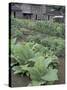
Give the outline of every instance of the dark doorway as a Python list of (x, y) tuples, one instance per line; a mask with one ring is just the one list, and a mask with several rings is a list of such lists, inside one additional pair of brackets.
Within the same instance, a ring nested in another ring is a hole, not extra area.
[(30, 13), (23, 13), (23, 18), (26, 19), (31, 19), (32, 14)]
[(14, 10), (14, 18), (16, 18), (16, 12)]
[(50, 19), (50, 15), (48, 15), (48, 21)]
[(37, 15), (36, 13), (36, 18), (35, 18), (37, 21)]

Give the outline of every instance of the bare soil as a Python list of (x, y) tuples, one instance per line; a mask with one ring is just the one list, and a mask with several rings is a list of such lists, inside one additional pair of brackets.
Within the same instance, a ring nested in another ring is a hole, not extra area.
[(65, 84), (65, 58), (61, 57), (63, 58), (59, 58), (59, 65), (58, 70), (59, 68), (58, 75), (59, 80), (54, 83), (57, 84)]

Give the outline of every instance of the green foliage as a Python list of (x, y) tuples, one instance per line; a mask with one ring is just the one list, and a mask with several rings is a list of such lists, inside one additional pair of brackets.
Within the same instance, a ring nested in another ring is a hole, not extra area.
[(53, 81), (58, 80), (57, 73), (57, 69), (54, 69), (50, 68), (49, 67), (48, 72), (45, 76), (42, 77), (43, 80), (48, 81)]
[(53, 51), (55, 55), (60, 56), (64, 56), (64, 52), (63, 54), (64, 50), (64, 39), (55, 37), (49, 37), (51, 36), (44, 38), (46, 39), (41, 39), (41, 44), (45, 46), (46, 47), (47, 47)]
[[(57, 66), (59, 62), (58, 59), (57, 55), (58, 56), (65, 56), (63, 55), (64, 53), (64, 24), (62, 23), (55, 23), (48, 21), (30, 20), (22, 19), (12, 18), (11, 21), (11, 56), (10, 54), (11, 60), (11, 64), (12, 70), (13, 70), (15, 74), (20, 74), (25, 75), (29, 77), (30, 77), (32, 85), (37, 85), (46, 84), (48, 82), (50, 84), (57, 80), (58, 80), (58, 74), (57, 76), (58, 71)], [(22, 39), (21, 43), (20, 40), (20, 39)]]
[(32, 53), (34, 53), (30, 48), (28, 44), (22, 43), (18, 43), (12, 46), (15, 46), (10, 48), (12, 48), (12, 50), (13, 54), (12, 54), (16, 59), (16, 61), (20, 64), (26, 64), (29, 58), (33, 57), (34, 54)]
[[(37, 31), (41, 33), (42, 33), (46, 34), (60, 37), (64, 38), (64, 31), (65, 33), (64, 28), (64, 24), (62, 23), (55, 23), (48, 21), (36, 21), (30, 20), (18, 19), (12, 18), (11, 21), (11, 28), (12, 32), (14, 32), (16, 30), (20, 30), (21, 28), (25, 28), (30, 30)], [(12, 33), (12, 34), (13, 34), (13, 33)]]
[(64, 56), (64, 50), (65, 44), (64, 46), (65, 42), (64, 39), (59, 37), (51, 36), (42, 35), (38, 34), (36, 35), (35, 33), (35, 37), (33, 34), (33, 36), (29, 36), (28, 39), (27, 37), (28, 41), (34, 42), (33, 41), (36, 43), (42, 44), (44, 46), (49, 48), (49, 50), (53, 51), (55, 55), (60, 56)]
[[(12, 58), (15, 57), (14, 58), (17, 64), (18, 62), (18, 65), (16, 66), (13, 65), (12, 69), (13, 69), (15, 74), (19, 74), (20, 73), (24, 74), (26, 72), (27, 72), (26, 75), (28, 75), (29, 77), (29, 74), (32, 81), (32, 86), (33, 84), (34, 86), (36, 82), (37, 84), (35, 85), (38, 85), (39, 85), (47, 81), (53, 81), (58, 80), (57, 73), (58, 72), (55, 72), (56, 67), (54, 67), (55, 62), (56, 63), (58, 64), (57, 58), (58, 59), (52, 52), (51, 54), (51, 50), (50, 52), (47, 47), (45, 47), (40, 44), (34, 43), (35, 42), (31, 43), (32, 42), (24, 43), (26, 42), (22, 43), (18, 43), (14, 44), (14, 43), (15, 39), (12, 44), (13, 44), (13, 47), (11, 47), (12, 49), (12, 55), (14, 56), (12, 57), (10, 58), (14, 59)], [(49, 78), (48, 74), (51, 73), (52, 73), (49, 79), (48, 76)], [(51, 72), (49, 72), (49, 70), (51, 67)], [(53, 74), (53, 78), (52, 80), (52, 76)], [(46, 79), (44, 78), (47, 77)]]

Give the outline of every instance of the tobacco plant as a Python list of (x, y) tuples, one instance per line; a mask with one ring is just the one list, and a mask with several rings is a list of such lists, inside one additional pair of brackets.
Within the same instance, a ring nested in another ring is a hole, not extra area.
[[(57, 71), (58, 58), (54, 55), (52, 51), (48, 50), (48, 48), (43, 46), (43, 45), (36, 43), (32, 42), (34, 43), (30, 42), (24, 42), (22, 43), (12, 43), (11, 48), (12, 52), (11, 50), (12, 54), (11, 52), (11, 57), (13, 61), (11, 65), (12, 69), (13, 70), (15, 74), (20, 74), (20, 73), (24, 75), (25, 74), (29, 77), (30, 77), (32, 85), (38, 85), (45, 84), (47, 82), (53, 82), (57, 80), (58, 80), (58, 74), (57, 76), (58, 69)], [(15, 64), (18, 63), (18, 65)]]

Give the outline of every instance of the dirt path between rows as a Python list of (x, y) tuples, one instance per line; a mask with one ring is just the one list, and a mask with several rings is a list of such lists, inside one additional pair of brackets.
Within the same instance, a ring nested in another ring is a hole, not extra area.
[(58, 66), (59, 69), (58, 74), (59, 80), (54, 83), (57, 84), (64, 84), (65, 82), (65, 59), (63, 57), (59, 59), (59, 68)]

